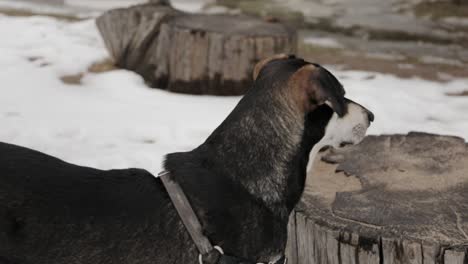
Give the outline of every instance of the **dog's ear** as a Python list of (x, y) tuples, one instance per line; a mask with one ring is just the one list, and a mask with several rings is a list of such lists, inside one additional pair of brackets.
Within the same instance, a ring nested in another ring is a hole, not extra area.
[(323, 104), (327, 104), (340, 116), (345, 116), (347, 108), (346, 107), (345, 92), (343, 87), (339, 81), (329, 71), (317, 64), (308, 64), (302, 67), (293, 74), (290, 78), (289, 83), (295, 89), (298, 101), (308, 110), (310, 111)]
[(253, 80), (255, 81), (263, 68), (266, 65), (270, 62), (276, 60), (282, 59), (286, 59), (292, 57), (293, 57), (293, 55), (281, 54), (277, 54), (262, 60), (255, 65), (253, 73)]

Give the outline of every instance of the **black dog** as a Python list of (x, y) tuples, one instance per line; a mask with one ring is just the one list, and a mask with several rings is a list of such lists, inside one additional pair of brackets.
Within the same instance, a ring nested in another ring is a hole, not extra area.
[[(304, 188), (309, 155), (324, 145), (356, 144), (360, 141), (373, 118), (366, 109), (346, 99), (341, 85), (334, 76), (322, 67), (291, 56), (280, 55), (260, 62), (255, 69), (255, 83), (233, 111), (202, 145), (189, 152), (168, 154), (164, 167), (182, 187), (202, 224), (204, 232), (214, 245), (219, 245), (227, 254), (258, 262), (273, 262), (284, 255), (287, 233), (288, 216), (300, 198)], [(198, 263), (198, 252), (174, 208), (160, 180), (144, 170), (134, 169), (104, 171), (73, 165), (32, 150), (8, 144), (0, 144), (0, 263), (34, 264), (113, 263)]]

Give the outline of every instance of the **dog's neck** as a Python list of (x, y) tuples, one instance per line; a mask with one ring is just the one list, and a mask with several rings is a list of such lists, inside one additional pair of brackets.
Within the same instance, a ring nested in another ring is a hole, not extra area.
[(249, 98), (257, 98), (255, 102), (243, 99), (230, 115), (213, 133), (201, 147), (208, 148), (214, 153), (213, 157), (218, 160), (218, 164), (222, 164), (224, 174), (238, 182), (258, 201), (262, 203), (275, 213), (279, 214), (283, 217), (287, 217), (302, 194), (304, 188), (307, 164), (310, 151), (315, 143), (313, 138), (307, 140), (305, 133), (306, 120), (304, 114), (295, 109), (283, 94), (277, 93), (264, 93), (260, 96), (253, 96)]

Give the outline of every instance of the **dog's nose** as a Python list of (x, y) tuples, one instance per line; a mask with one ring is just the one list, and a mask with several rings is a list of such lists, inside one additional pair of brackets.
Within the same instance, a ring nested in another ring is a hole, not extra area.
[(369, 122), (373, 122), (375, 117), (374, 116), (374, 115), (371, 111), (367, 110), (366, 110), (368, 117)]

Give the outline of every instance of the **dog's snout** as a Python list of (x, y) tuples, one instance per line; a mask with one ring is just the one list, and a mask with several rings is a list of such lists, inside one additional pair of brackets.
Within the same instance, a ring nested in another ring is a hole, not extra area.
[(367, 110), (366, 111), (368, 118), (369, 122), (373, 122), (375, 117), (374, 116), (374, 115), (371, 111)]

